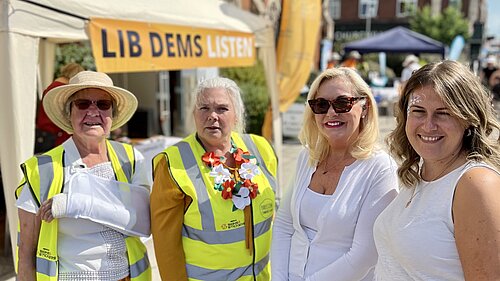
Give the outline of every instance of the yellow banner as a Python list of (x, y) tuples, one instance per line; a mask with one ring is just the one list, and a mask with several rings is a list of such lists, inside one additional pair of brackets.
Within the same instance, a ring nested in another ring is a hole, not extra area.
[[(321, 0), (283, 0), (279, 35), (277, 49), (277, 65), (279, 89), (280, 95), (279, 100), (279, 111), (284, 113), (299, 95), (301, 90), (309, 78), (314, 61), (315, 53), (319, 50), (320, 42), (318, 38), (320, 34), (320, 28), (322, 12)], [(272, 140), (272, 113), (268, 111), (265, 117), (262, 133), (268, 140)]]
[(312, 68), (315, 54), (319, 49), (319, 41), (321, 18), (321, 0), (283, 0), (282, 15), (278, 40), (277, 51), (277, 64), (280, 95), (280, 112), (286, 111), (299, 95), (301, 90), (309, 78)]
[(172, 25), (98, 18), (92, 18), (89, 25), (89, 31), (93, 53), (98, 71), (110, 73), (117, 72), (132, 72), (189, 69), (199, 67), (225, 67), (248, 66), (253, 65), (255, 61), (255, 41), (254, 34), (250, 33)]

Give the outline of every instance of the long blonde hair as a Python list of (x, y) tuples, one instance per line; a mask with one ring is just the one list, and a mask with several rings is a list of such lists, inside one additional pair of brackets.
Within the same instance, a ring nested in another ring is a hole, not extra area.
[[(378, 119), (378, 110), (372, 93), (369, 87), (356, 71), (350, 68), (343, 67), (327, 69), (323, 72), (315, 79), (310, 88), (307, 99), (314, 99), (317, 95), (319, 87), (326, 81), (339, 78), (347, 84), (351, 89), (353, 96), (366, 97), (366, 117), (361, 120), (360, 125), (360, 131), (359, 135), (350, 148), (350, 154), (357, 159), (367, 159), (372, 153), (376, 146), (379, 132)], [(330, 147), (327, 139), (319, 130), (315, 120), (314, 114), (308, 105), (304, 113), (303, 124), (298, 138), (301, 142), (309, 151), (310, 158), (308, 162), (312, 165), (325, 159), (328, 155)]]

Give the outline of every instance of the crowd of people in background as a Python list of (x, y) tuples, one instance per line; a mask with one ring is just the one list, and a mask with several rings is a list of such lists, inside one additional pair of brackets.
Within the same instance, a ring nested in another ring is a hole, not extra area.
[(408, 80), (414, 72), (414, 71), (418, 70), (421, 66), (419, 62), (419, 58), (416, 56), (412, 54), (411, 54), (407, 56), (406, 57), (403, 62), (402, 65), (404, 68), (402, 71), (400, 79), (401, 82), (404, 82)]
[[(44, 94), (41, 112), (68, 138), (58, 140), (51, 149), (41, 151), (21, 165), (23, 177), (16, 192), (19, 220), (19, 236), (16, 266), (19, 280), (117, 280), (150, 281), (152, 276), (146, 248), (140, 237), (152, 236), (160, 277), (166, 281), (199, 280), (307, 281), (402, 280), (500, 280), (500, 122), (491, 101), (491, 90), (499, 87), (500, 73), (492, 58), (479, 78), (461, 63), (445, 60), (421, 66), (418, 57), (409, 54), (403, 62), (404, 82), (395, 107), (396, 127), (386, 140), (386, 149), (377, 145), (379, 130), (377, 104), (369, 86), (356, 70), (361, 58), (359, 52), (350, 52), (343, 61), (338, 53), (332, 54), (329, 67), (316, 77), (310, 88), (299, 138), (304, 148), (299, 154), (295, 173), (290, 187), (278, 186), (277, 175), (278, 159), (270, 143), (262, 137), (245, 133), (245, 108), (238, 85), (230, 79), (219, 77), (201, 81), (195, 90), (191, 114), (195, 124), (193, 132), (181, 141), (166, 148), (149, 164), (133, 145), (108, 140), (112, 131), (122, 127), (132, 116), (139, 105), (133, 93), (114, 85), (110, 77), (103, 73), (83, 70), (78, 67), (54, 81)], [(277, 187), (286, 190), (280, 202), (275, 196)], [(153, 175), (146, 174), (146, 165), (152, 165)]]
[(500, 69), (498, 65), (498, 61), (496, 55), (490, 55), (485, 59), (486, 65), (481, 70), (480, 76), (482, 83), (492, 91), (493, 98), (498, 104), (500, 107)]

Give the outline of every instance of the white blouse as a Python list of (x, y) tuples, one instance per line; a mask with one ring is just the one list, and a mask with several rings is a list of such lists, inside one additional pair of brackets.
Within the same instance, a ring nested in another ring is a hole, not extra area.
[[(375, 270), (376, 280), (384, 281), (409, 280), (462, 281), (464, 276), (454, 237), (454, 225), (452, 215), (452, 206), (456, 185), (464, 173), (475, 167), (486, 167), (495, 170), (483, 163), (468, 162), (441, 178), (431, 182), (424, 181), (417, 185), (415, 190), (408, 188), (402, 188), (398, 196), (380, 215), (374, 224), (374, 236), (379, 258)], [(411, 203), (406, 206), (412, 196)]]
[[(292, 189), (287, 191), (279, 207), (273, 228), (273, 238), (271, 248), (271, 265), (273, 281), (303, 280), (320, 281), (341, 281), (372, 280), (374, 267), (377, 259), (377, 254), (372, 236), (373, 224), (378, 215), (396, 196), (398, 187), (396, 170), (397, 166), (387, 153), (381, 151), (374, 154), (368, 159), (359, 159), (344, 169), (335, 191), (332, 196), (328, 197), (326, 204), (316, 206), (316, 211), (301, 214), (303, 208), (308, 206), (303, 201), (313, 174), (317, 168), (308, 164), (308, 153), (306, 149), (299, 153), (296, 176)], [(310, 241), (302, 221), (304, 217), (316, 221), (316, 235)]]
[[(59, 280), (119, 280), (129, 275), (128, 268), (128, 260), (125, 243), (125, 237), (122, 233), (95, 222), (85, 219), (59, 218), (58, 246), (59, 266)], [(64, 163), (69, 163), (64, 170), (65, 186), (73, 173), (82, 170), (86, 170), (91, 174), (104, 178), (114, 178), (114, 173), (110, 162), (102, 163), (87, 169), (71, 137), (63, 145), (65, 150)], [(150, 186), (150, 180), (145, 172), (144, 160), (141, 154), (135, 149), (136, 163), (136, 171), (133, 177), (133, 182), (145, 186)], [(24, 187), (17, 201), (17, 207), (31, 213), (36, 213), (38, 208), (28, 187)], [(67, 189), (63, 189), (63, 193), (67, 193)]]

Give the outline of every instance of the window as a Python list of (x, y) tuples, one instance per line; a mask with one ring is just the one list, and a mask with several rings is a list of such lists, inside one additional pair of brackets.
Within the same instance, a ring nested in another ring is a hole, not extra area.
[(329, 0), (329, 11), (332, 18), (333, 19), (340, 19), (341, 17), (341, 0)]
[(417, 0), (397, 0), (396, 12), (396, 16), (399, 17), (405, 17), (411, 15), (416, 12), (417, 6)]
[(376, 17), (378, 9), (378, 0), (359, 0), (359, 9), (358, 14), (359, 18), (366, 18), (370, 17), (371, 18)]

